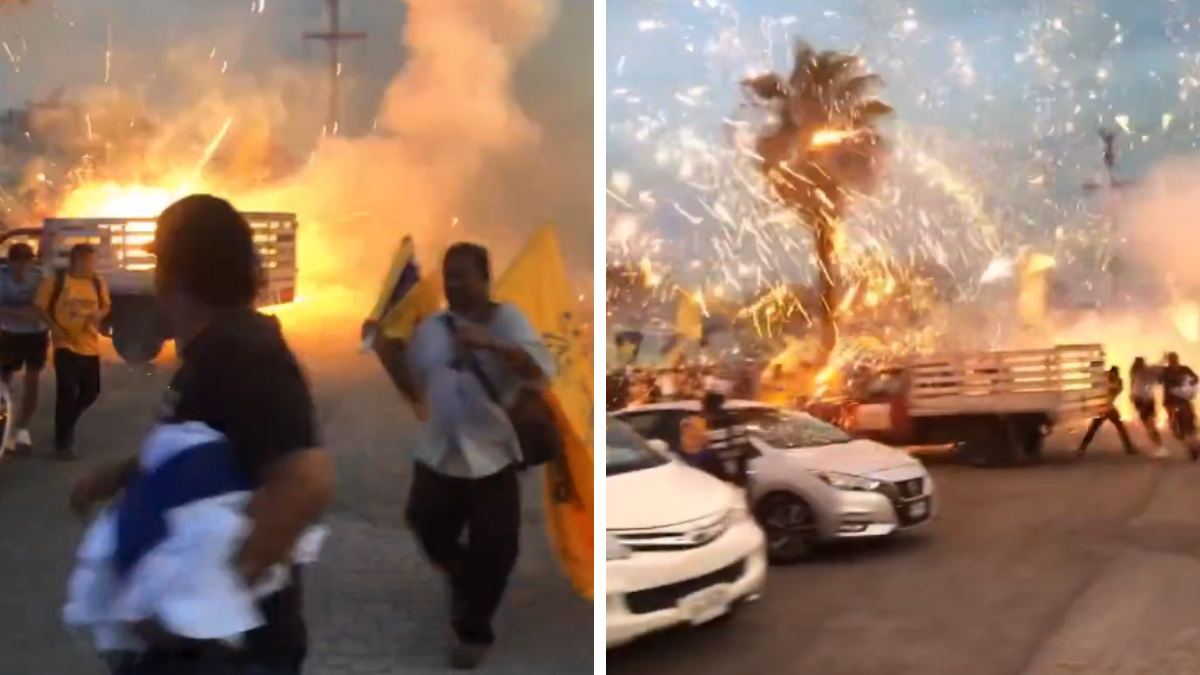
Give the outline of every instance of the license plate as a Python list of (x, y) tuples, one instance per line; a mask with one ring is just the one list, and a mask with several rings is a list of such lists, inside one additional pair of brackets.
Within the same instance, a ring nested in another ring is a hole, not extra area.
[(911, 520), (920, 520), (927, 517), (929, 505), (927, 499), (922, 499), (912, 503), (907, 506), (908, 511), (908, 515)]
[(694, 625), (702, 624), (717, 618), (724, 614), (728, 611), (729, 601), (727, 590), (724, 585), (707, 588), (682, 598), (678, 603), (678, 607), (683, 613), (689, 622)]

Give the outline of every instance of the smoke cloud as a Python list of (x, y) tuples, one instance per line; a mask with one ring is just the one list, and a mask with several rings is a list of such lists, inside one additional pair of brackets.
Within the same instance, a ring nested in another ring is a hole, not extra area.
[(301, 245), (337, 253), (313, 260), (314, 271), (328, 282), (347, 279), (355, 269), (381, 269), (400, 233), (414, 233), (427, 261), (451, 239), (471, 237), (487, 243), (517, 234), (517, 230), (469, 224), (459, 215), (471, 201), (489, 157), (499, 153), (533, 150), (539, 138), (539, 130), (513, 99), (512, 88), (517, 63), (548, 30), (555, 16), (555, 4), (548, 0), (501, 0), (482, 4), (471, 0), (421, 0), (410, 3), (403, 39), (410, 56), (401, 74), (387, 87), (378, 116), (378, 134), (360, 138), (329, 137), (322, 141), (308, 167), (287, 185), (266, 195), (265, 201), (293, 205), (312, 226)]
[[(370, 30), (369, 42), (344, 50), (343, 107), (347, 121), (341, 135), (320, 137), (326, 107), (324, 45), (304, 45), (299, 31), (322, 26), (321, 2), (265, 3), (265, 15), (248, 14), (244, 5), (163, 4), (152, 14), (137, 2), (60, 0), (53, 14), (40, 2), (0, 25), (0, 37), (14, 49), (8, 70), (0, 57), (0, 105), (18, 105), (23, 98), (38, 100), (65, 86), (68, 100), (85, 102), (93, 122), (152, 119), (153, 129), (134, 144), (119, 147), (104, 168), (106, 180), (152, 184), (184, 168), (189, 172), (229, 119), (234, 121), (204, 173), (204, 186), (232, 198), (240, 208), (296, 211), (301, 220), (301, 295), (344, 293), (355, 311), (368, 301), (400, 236), (414, 234), (426, 270), (436, 268), (436, 255), (450, 239), (472, 239), (490, 246), (499, 270), (533, 229), (549, 221), (559, 224), (570, 269), (579, 270), (578, 286), (590, 288), (592, 213), (591, 7), (552, 0), (423, 0), (347, 5), (344, 26)], [(78, 46), (69, 53), (51, 48), (66, 39)]]
[(1190, 157), (1167, 161), (1155, 168), (1130, 194), (1120, 213), (1120, 225), (1130, 256), (1140, 269), (1166, 281), (1170, 292), (1189, 295), (1200, 290), (1200, 264), (1196, 264), (1200, 247), (1200, 158)]

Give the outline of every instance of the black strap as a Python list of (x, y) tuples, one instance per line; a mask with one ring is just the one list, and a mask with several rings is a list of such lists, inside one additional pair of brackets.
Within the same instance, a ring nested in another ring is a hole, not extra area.
[(65, 283), (65, 270), (56, 270), (55, 277), (47, 309), (47, 313), (52, 322), (57, 325), (62, 329), (57, 317), (57, 306), (61, 296)]
[[(475, 376), (490, 399), (497, 405), (503, 408), (497, 391), (493, 383), (483, 370), (478, 361), (470, 350), (467, 350), (467, 354), (463, 360), (465, 365)], [(442, 316), (443, 321), (452, 337), (457, 335), (457, 329), (453, 318), (449, 313)]]

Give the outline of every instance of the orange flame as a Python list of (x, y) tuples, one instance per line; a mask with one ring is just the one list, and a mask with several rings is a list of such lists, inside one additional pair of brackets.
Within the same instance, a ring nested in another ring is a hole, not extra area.
[(810, 145), (813, 148), (819, 148), (842, 143), (842, 142), (856, 137), (862, 134), (863, 130), (822, 129), (814, 133)]

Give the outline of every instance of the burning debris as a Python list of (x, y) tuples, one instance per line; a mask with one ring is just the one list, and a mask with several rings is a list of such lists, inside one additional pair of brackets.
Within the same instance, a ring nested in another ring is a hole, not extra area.
[[(10, 113), (0, 131), (0, 220), (10, 227), (37, 226), (45, 217), (152, 217), (173, 200), (195, 191), (222, 194), (244, 210), (296, 212), (302, 253), (299, 309), (287, 314), (359, 316), (352, 308), (367, 301), (360, 278), (386, 266), (386, 250), (397, 235), (397, 216), (431, 254), (450, 240), (475, 236), (496, 242), (498, 256), (511, 255), (536, 217), (525, 205), (493, 203), (500, 172), (483, 171), (490, 161), (529, 161), (543, 133), (517, 101), (513, 90), (518, 67), (559, 18), (554, 0), (505, 0), (493, 3), (440, 0), (409, 2), (404, 12), (377, 7), (355, 11), (397, 18), (406, 54), (402, 69), (375, 74), (383, 91), (370, 131), (345, 128), (337, 135), (322, 132), (326, 112), (311, 104), (315, 83), (325, 83), (325, 65), (279, 60), (263, 65), (253, 63), (255, 40), (275, 39), (280, 25), (297, 39), (308, 25), (279, 19), (298, 10), (270, 3), (232, 21), (233, 8), (212, 8), (210, 15), (232, 20), (197, 19), (186, 42), (156, 48), (153, 36), (132, 37), (140, 20), (135, 11), (116, 8), (103, 17), (87, 5), (60, 6), (55, 14), (34, 5), (0, 30), (16, 61), (7, 62), (0, 49), (0, 68), (17, 84), (38, 92), (34, 76), (51, 81), (58, 65), (43, 45), (76, 22), (82, 34), (101, 38), (104, 59), (87, 83)], [(363, 96), (363, 64), (348, 61), (340, 71), (344, 90)], [(559, 185), (564, 161), (527, 169), (532, 177), (554, 172)], [(575, 195), (552, 195), (543, 210), (556, 215)], [(543, 64), (550, 59), (538, 52), (534, 60)]]
[(773, 193), (810, 228), (819, 268), (817, 283), (821, 299), (821, 337), (822, 361), (827, 362), (836, 345), (838, 313), (843, 302), (838, 260), (838, 228), (852, 193), (868, 191), (875, 183), (880, 169), (883, 142), (875, 123), (893, 110), (869, 93), (883, 82), (877, 75), (865, 73), (860, 57), (833, 51), (817, 52), (803, 42), (796, 45), (792, 71), (786, 81), (773, 73), (757, 76), (743, 82), (753, 99), (772, 111), (774, 122), (759, 135), (755, 146)]
[[(715, 1), (680, 10), (652, 9), (627, 27), (630, 36), (610, 73), (609, 263), (646, 270), (642, 303), (703, 296), (712, 314), (730, 318), (732, 336), (722, 348), (710, 337), (697, 359), (712, 364), (765, 352), (764, 373), (783, 368), (804, 396), (837, 391), (860, 364), (881, 367), (908, 354), (1041, 347), (1063, 341), (1090, 342), (1103, 335), (1114, 362), (1127, 363), (1135, 354), (1127, 325), (1153, 325), (1154, 343), (1175, 349), (1200, 335), (1193, 310), (1200, 285), (1193, 282), (1179, 219), (1200, 173), (1174, 170), (1172, 185), (1130, 179), (1156, 158), (1191, 147), (1198, 114), (1195, 91), (1200, 84), (1200, 22), (1178, 3), (1143, 9), (1148, 26), (1156, 15), (1178, 60), (1146, 70), (1126, 42), (1131, 29), (1117, 5), (1044, 2), (1019, 10), (986, 28), (966, 20), (988, 10), (923, 3), (850, 3), (865, 10), (804, 8), (801, 16), (748, 15), (737, 2)], [(851, 53), (791, 49), (798, 25), (808, 34), (867, 36)], [(900, 111), (883, 135), (869, 122), (888, 117), (891, 108), (869, 95), (887, 78), (887, 100)], [(658, 93), (667, 66), (677, 74), (677, 92)], [(728, 93), (740, 83), (754, 105), (742, 105)], [(956, 24), (984, 31), (970, 39), (954, 31)], [(637, 305), (610, 309), (610, 315), (637, 315)], [(1133, 82), (1155, 83), (1135, 94)], [(756, 111), (764, 106), (769, 114), (765, 126)]]

